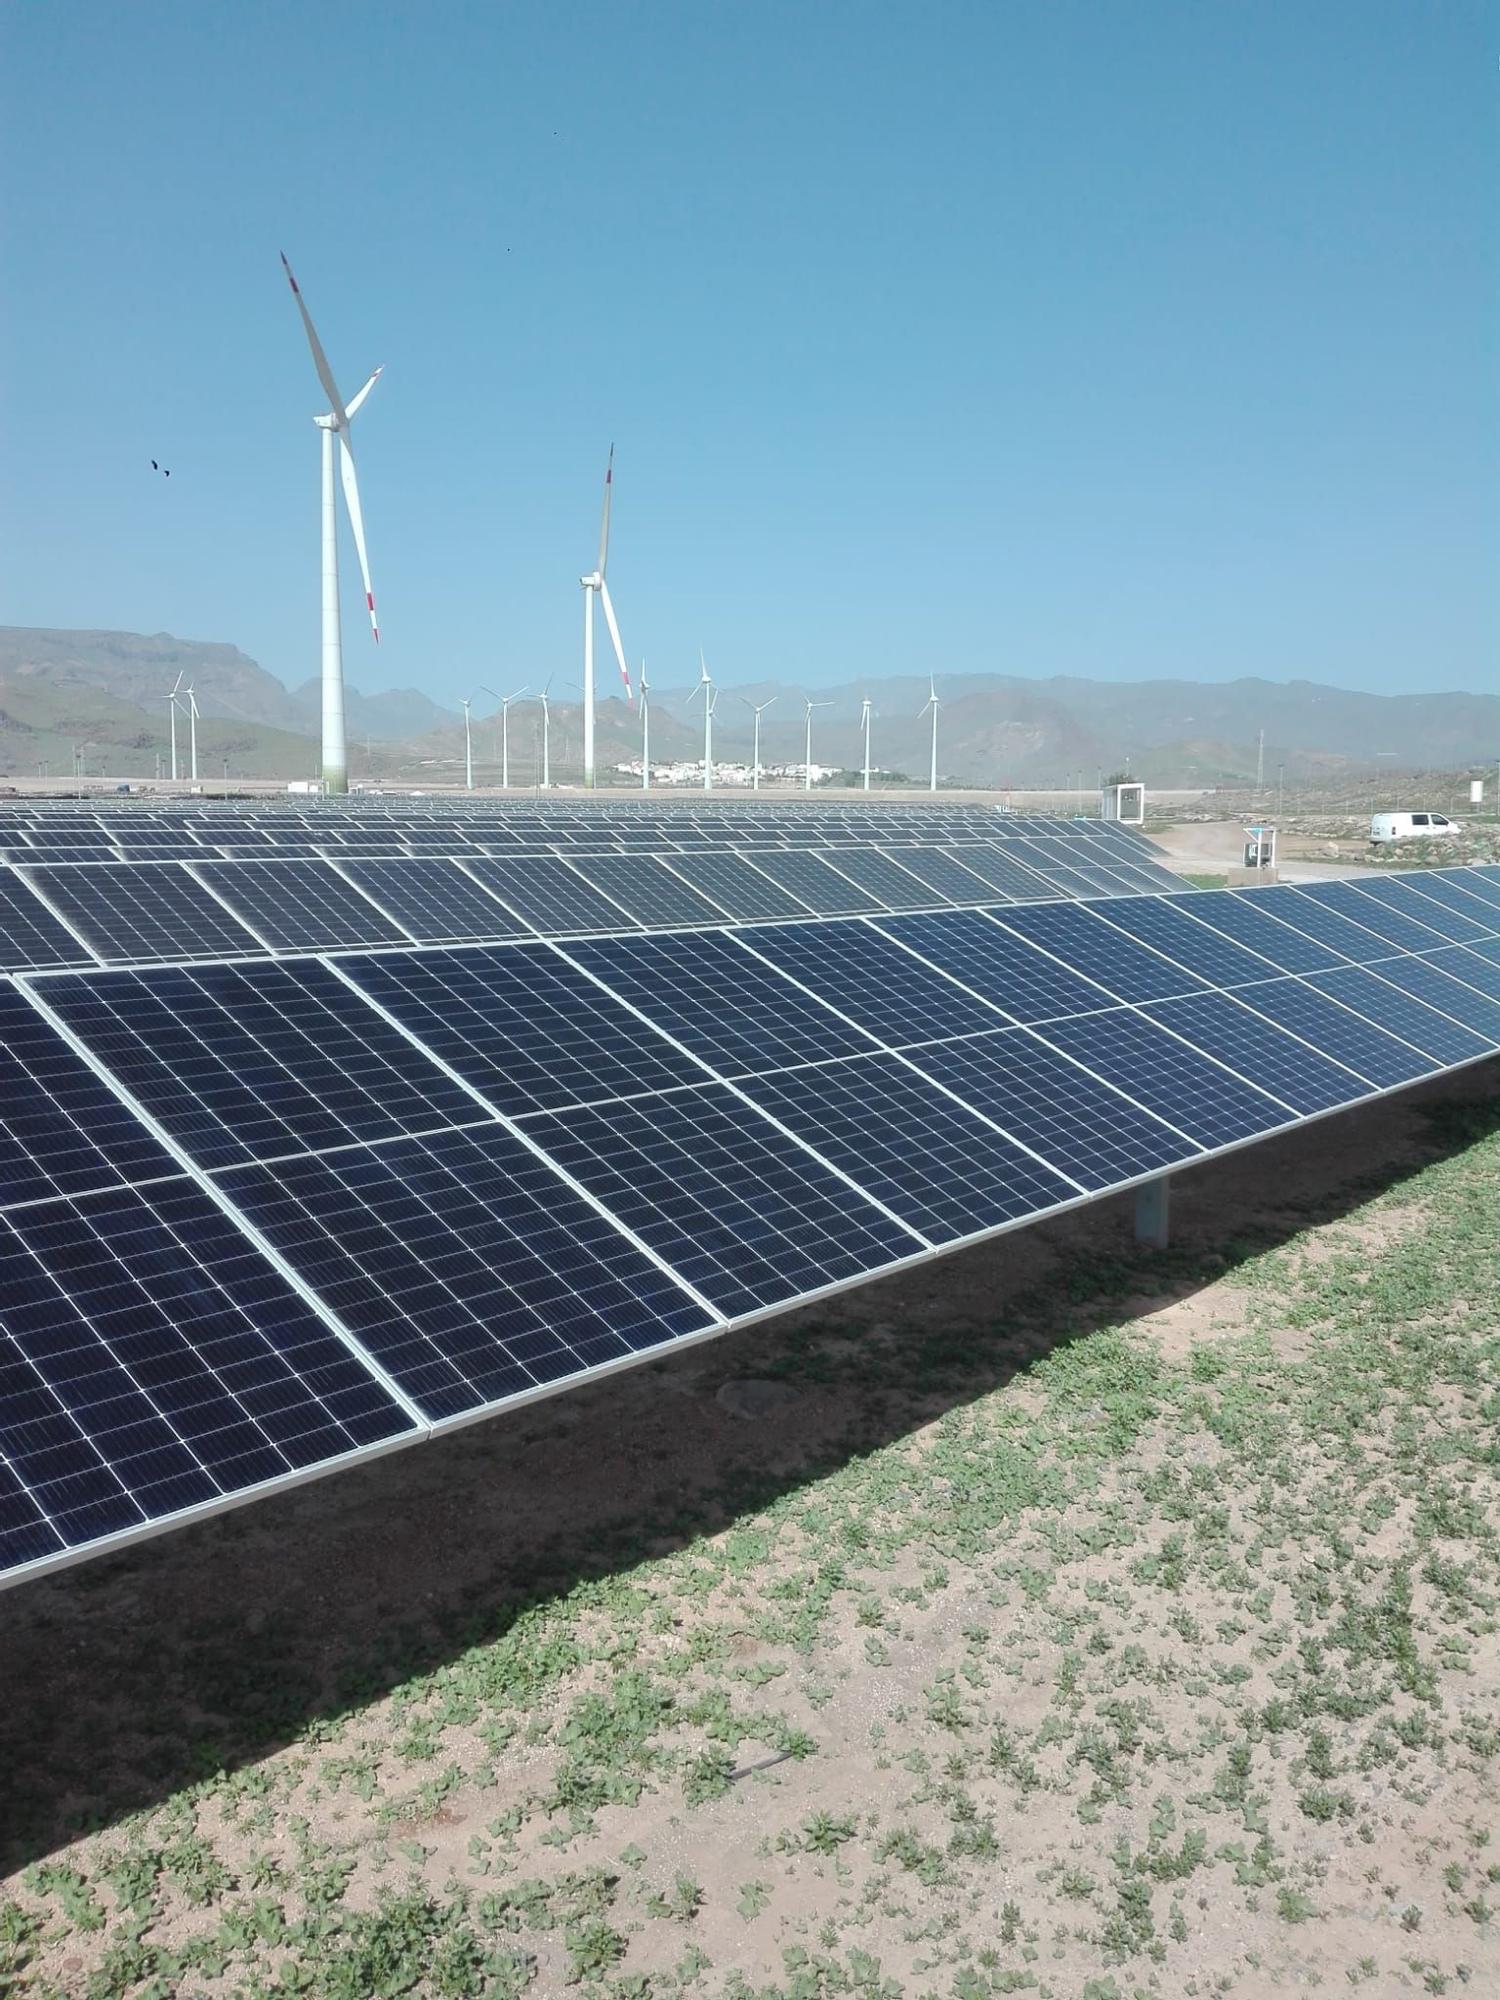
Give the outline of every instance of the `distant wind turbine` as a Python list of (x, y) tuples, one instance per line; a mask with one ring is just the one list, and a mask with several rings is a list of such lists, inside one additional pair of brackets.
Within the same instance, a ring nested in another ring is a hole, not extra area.
[(510, 705), (527, 695), (529, 690), (524, 686), (508, 696), (502, 696), (485, 684), (481, 684), (481, 691), (489, 694), (500, 703), (501, 715), (502, 768), (501, 773), (502, 789), (509, 789), (508, 713)]
[(935, 678), (929, 675), (930, 698), (919, 712), (918, 719), (931, 712), (930, 792), (936, 793), (938, 786), (938, 720), (941, 703), (936, 693)]
[(178, 781), (179, 774), (176, 724), (178, 700), (184, 674), (179, 672), (173, 688), (168, 694), (170, 734), (170, 773), (173, 784)]
[(642, 790), (649, 790), (651, 777), (649, 727), (649, 693), (646, 662), (643, 656), (639, 681), (642, 736)]
[(713, 781), (712, 721), (717, 695), (700, 647), (700, 681), (688, 696), (689, 701), (701, 693), (704, 699), (704, 768), (703, 787), (705, 791), (712, 790)]
[(591, 789), (595, 784), (595, 735), (594, 596), (599, 598), (622, 679), (627, 703), (632, 700), (632, 690), (616, 617), (606, 580), (612, 492), (613, 443), (611, 444), (605, 477), (598, 559), (595, 572), (580, 579), (584, 594), (583, 741), (584, 784)]
[(815, 709), (834, 705), (829, 701), (813, 702), (810, 698), (806, 698), (804, 789), (810, 792), (812, 785), (812, 716)]
[(750, 702), (748, 698), (741, 696), (741, 701), (751, 708), (754, 716), (753, 737), (752, 789), (758, 791), (760, 787), (761, 777), (760, 744), (761, 716), (764, 710), (773, 705), (778, 698), (774, 696), (759, 705)]
[(868, 698), (863, 698), (861, 721), (863, 740), (863, 790), (868, 793), (870, 789), (871, 777), (871, 722), (873, 711), (872, 701)]
[(362, 405), (382, 371), (378, 368), (348, 405), (344, 405), (301, 292), (284, 252), (282, 261), (304, 325), (320, 383), (331, 405), (327, 413), (314, 419), (322, 434), (322, 779), (326, 792), (342, 794), (348, 791), (344, 688), (342, 665), (336, 511), (334, 495), (334, 441), (337, 436), (344, 498), (358, 557), (374, 639), (378, 644), (379, 632), (354, 461), (349, 440), (350, 420)]
[(465, 790), (473, 790), (473, 766), (470, 710), (472, 697), (461, 698), (464, 720), (465, 752)]

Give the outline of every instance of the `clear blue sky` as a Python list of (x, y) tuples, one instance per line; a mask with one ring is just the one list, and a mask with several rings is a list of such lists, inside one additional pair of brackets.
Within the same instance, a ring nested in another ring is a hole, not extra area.
[(387, 367), (355, 433), (385, 643), (370, 645), (345, 540), (346, 670), (358, 686), (422, 685), (439, 698), (577, 668), (581, 570), (591, 568), (605, 448), (618, 443), (613, 585), (627, 645), (664, 682), (688, 677), (701, 640), (720, 678), (831, 681), (894, 672), (1306, 677), (1388, 692), (1495, 684), (1498, 11), (1461, 0), (921, 4), (241, 4), (32, 0), (0, 15), (0, 370), (0, 623), (127, 628), (233, 641), (292, 683), (318, 670), (316, 381), (276, 253), (289, 253), (347, 395), (382, 362)]

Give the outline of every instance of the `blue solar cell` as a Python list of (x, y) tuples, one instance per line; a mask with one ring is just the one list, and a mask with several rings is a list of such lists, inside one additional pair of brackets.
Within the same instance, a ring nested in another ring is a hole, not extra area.
[[(1462, 1062), (1490, 1052), (1492, 1044), (1367, 970), (1352, 967), (1337, 972), (1313, 976), (1309, 983), (1445, 1065)], [(1396, 970), (1404, 970), (1404, 960)]]
[(1056, 955), (1064, 963), (1126, 1001), (1143, 1001), (1171, 997), (1189, 991), (1206, 989), (1208, 982), (1173, 964), (1106, 924), (1100, 914), (1068, 904), (1046, 904), (992, 913), (993, 918), (1029, 942)]
[(699, 1332), (714, 1323), (702, 1307), (511, 1133), (494, 1125), (227, 1172), (222, 1185), (432, 1423), (451, 1419)]
[(410, 935), (423, 942), (440, 943), (473, 939), (497, 939), (534, 934), (455, 862), (445, 859), (404, 857), (397, 859), (350, 859), (339, 866), (373, 901), (390, 914)]
[(982, 912), (954, 912), (906, 915), (875, 920), (878, 928), (1021, 1022), (1035, 1021), (1114, 1006), (1115, 997), (1001, 927)]
[(1009, 1019), (924, 963), (865, 921), (834, 924), (765, 927), (746, 937), (744, 943), (887, 1045), (897, 1046), (992, 1029)]
[(1440, 950), (1430, 955), (1444, 970), (1492, 998), (1500, 998), (1500, 939), (1493, 941), (1481, 941), (1470, 947), (1453, 947)]
[(1432, 879), (1459, 890), (1467, 897), (1483, 904), (1490, 910), (1500, 914), (1500, 880), (1488, 867), (1466, 866), (1436, 871), (1423, 871), (1422, 880)]
[(729, 916), (746, 921), (774, 920), (808, 915), (807, 907), (740, 855), (729, 853), (675, 854), (666, 860), (673, 873), (695, 887)]
[(46, 1000), (80, 1039), (196, 1162), (208, 1167), (482, 1119), (485, 1114), (473, 1099), (372, 1009), (364, 1007), (332, 971), (314, 961), (267, 963), (189, 966), (84, 976), (63, 974), (47, 982)]
[(1129, 936), (1218, 987), (1266, 978), (1273, 968), (1268, 962), (1230, 939), (1204, 927), (1182, 911), (1177, 900), (1154, 895), (1119, 898), (1091, 914), (1126, 932)]
[(1254, 1008), (1255, 987), (1246, 989), (1240, 999), (1221, 994), (1194, 995), (1149, 1006), (1141, 1011), (1233, 1069), (1235, 1073), (1306, 1115), (1322, 1112), (1369, 1094), (1371, 1086), (1360, 1076), (1283, 1031)]
[(506, 1114), (659, 1091), (702, 1080), (702, 1068), (546, 945), (350, 957), (341, 969), (417, 1038)]
[(777, 1130), (723, 1085), (710, 1085), (661, 1098), (537, 1116), (526, 1121), (528, 1134), (728, 1318), (747, 1315), (855, 1278), (916, 1252), (921, 1241)]
[(1302, 894), (1300, 886), (1285, 884), (1242, 892), (1248, 898), (1253, 898), (1256, 909), (1302, 932), (1346, 960), (1366, 964), (1391, 955), (1391, 946), (1380, 936), (1313, 898)]
[(654, 928), (712, 925), (724, 921), (724, 913), (680, 878), (654, 855), (618, 855), (579, 857), (572, 863), (577, 872), (640, 922)]
[(1465, 878), (1465, 870), (1446, 873), (1423, 871), (1411, 877), (1409, 886), (1429, 902), (1434, 901), (1474, 924), (1481, 935), (1492, 936), (1500, 933), (1500, 894), (1475, 893)]
[(857, 913), (878, 910), (883, 906), (877, 899), (860, 889), (817, 854), (809, 852), (755, 849), (746, 856), (750, 863), (814, 912), (821, 914)]
[(1291, 891), (1296, 897), (1313, 901), (1371, 931), (1396, 951), (1418, 951), (1432, 947), (1442, 940), (1439, 933), (1386, 906), (1376, 897), (1365, 894), (1362, 888), (1349, 881), (1300, 883)]
[(911, 910), (947, 904), (948, 898), (903, 868), (895, 861), (872, 847), (844, 847), (827, 854), (828, 863), (886, 910)]
[(178, 1173), (175, 1161), (66, 1042), (13, 987), (0, 984), (0, 1207)]
[[(641, 1010), (654, 1023), (724, 1075), (736, 1076), (870, 1050), (875, 1038), (864, 1035), (742, 947), (735, 934), (710, 932), (568, 944), (567, 957), (597, 976), (613, 992)], [(756, 930), (757, 941), (768, 933)]]
[(1484, 912), (1469, 899), (1472, 915), (1462, 914), (1453, 906), (1461, 900), (1424, 873), (1405, 879), (1362, 881), (1359, 885), (1362, 895), (1374, 898), (1390, 909), (1412, 918), (1451, 941), (1458, 942), (1495, 935), (1500, 921), (1499, 911), (1489, 923), (1484, 920)]
[(1423, 955), (1409, 955), (1371, 969), (1375, 976), (1451, 1018), (1500, 1047), (1500, 1005), (1464, 980), (1463, 968), (1449, 962), (1453, 947), (1444, 947)]
[(949, 848), (948, 852), (996, 893), (992, 901), (1023, 901), (1046, 900), (1056, 893), (1054, 887), (1010, 854), (1004, 842), (980, 842)]
[(952, 1242), (1078, 1198), (1078, 1188), (892, 1056), (872, 1055), (745, 1080), (743, 1088), (763, 1108), (934, 1244)]
[(27, 886), (23, 877), (6, 868), (0, 868), (0, 971), (87, 965), (94, 962), (93, 957)]
[(178, 863), (29, 867), (28, 877), (99, 957), (110, 962), (217, 958), (263, 954), (265, 947)]
[(1292, 1111), (1172, 1036), (1133, 1009), (1122, 1009), (1054, 1023), (1032, 1031), (1203, 1145), (1210, 1149), (1270, 1131), (1293, 1120)]
[(267, 1487), (414, 1431), (413, 1422), (350, 1351), (199, 1188), (182, 1178), (145, 1189), (123, 1189), (16, 1210), (0, 1221), (0, 1464), (10, 1470), (0, 1489), (0, 1569), (14, 1569)]
[(541, 935), (578, 935), (639, 930), (640, 926), (623, 908), (591, 885), (563, 859), (543, 855), (498, 859), (481, 857), (464, 861), (464, 867)]
[(1357, 1013), (1348, 1010), (1300, 978), (1284, 978), (1238, 989), (1238, 997), (1276, 1024), (1297, 1035), (1384, 1090), (1431, 1074), (1436, 1065), (1427, 1057)]
[(1196, 1144), (1022, 1029), (1006, 1029), (913, 1049), (908, 1060), (1085, 1187), (1094, 1191), (1182, 1162), (1198, 1153)]
[(971, 906), (996, 900), (990, 885), (949, 854), (936, 848), (916, 846), (886, 846), (881, 852), (937, 895), (929, 899), (961, 906)]
[(1266, 959), (1272, 967), (1285, 972), (1298, 973), (1332, 969), (1345, 962), (1338, 953), (1271, 915), (1263, 892), (1218, 890), (1197, 892), (1178, 906), (1193, 920), (1221, 933)]
[(199, 862), (195, 871), (272, 949), (296, 951), (407, 942), (406, 933), (326, 861), (279, 859), (243, 861)]

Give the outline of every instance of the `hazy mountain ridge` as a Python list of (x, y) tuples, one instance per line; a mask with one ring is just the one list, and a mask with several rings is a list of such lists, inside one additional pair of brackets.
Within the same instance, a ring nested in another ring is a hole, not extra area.
[[(1500, 745), (1500, 697), (1461, 692), (1383, 697), (1301, 681), (1107, 683), (1069, 676), (1032, 680), (1010, 675), (940, 675), (939, 770), (943, 777), (979, 785), (1081, 782), (1121, 765), (1160, 785), (1237, 783), (1253, 775), (1261, 729), (1267, 777), (1283, 762), (1292, 777), (1396, 769), (1460, 769)], [(217, 776), (227, 756), (236, 775), (305, 776), (315, 770), (321, 694), (314, 678), (291, 690), (233, 645), (128, 633), (0, 627), (0, 770), (29, 773), (45, 762), (60, 776), (79, 742), (122, 776), (149, 775), (168, 742), (166, 695), (179, 671), (198, 693), (202, 775)], [(716, 756), (727, 762), (747, 760), (751, 742), (750, 702), (775, 701), (762, 718), (762, 757), (768, 763), (800, 763), (804, 749), (804, 701), (815, 699), (813, 754), (816, 763), (856, 767), (861, 759), (860, 708), (867, 694), (875, 705), (872, 758), (879, 768), (925, 778), (930, 751), (926, 676), (909, 675), (816, 689), (769, 680), (720, 690), (714, 721)], [(353, 765), (378, 776), (457, 776), (463, 753), (462, 719), (419, 688), (365, 694), (348, 687), (346, 711)], [(653, 760), (695, 757), (702, 748), (701, 706), (682, 687), (652, 689)], [(611, 697), (599, 705), (600, 769), (639, 755), (640, 713)], [(512, 776), (530, 783), (539, 753), (540, 711), (529, 701), (511, 711)], [(553, 775), (577, 774), (577, 704), (553, 703)], [(476, 714), (472, 731), (477, 774), (489, 782), (499, 757), (496, 724)]]

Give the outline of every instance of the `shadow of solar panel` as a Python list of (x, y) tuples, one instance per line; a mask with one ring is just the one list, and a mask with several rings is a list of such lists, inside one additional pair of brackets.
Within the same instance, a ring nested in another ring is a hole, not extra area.
[(673, 855), (666, 864), (677, 874), (735, 919), (751, 921), (801, 917), (807, 915), (807, 907), (738, 854), (705, 853)]
[(1180, 1041), (1133, 1009), (1117, 1009), (1112, 1013), (1091, 1015), (1031, 1030), (1209, 1149), (1276, 1129), (1294, 1119), (1292, 1110)]
[(1187, 970), (1217, 986), (1228, 986), (1266, 978), (1273, 968), (1262, 958), (1219, 933), (1207, 929), (1161, 895), (1124, 897), (1093, 914)]
[(1019, 1021), (1027, 1022), (1113, 1007), (1114, 997), (990, 920), (985, 912), (912, 914), (872, 920), (876, 928), (894, 938)]
[(1387, 1089), (1432, 1073), (1436, 1065), (1425, 1055), (1298, 978), (1275, 980), (1238, 989), (1239, 997), (1275, 1023), (1288, 1029), (1379, 1087)]
[(47, 982), (46, 1000), (79, 1038), (195, 1161), (208, 1167), (480, 1120), (486, 1115), (470, 1096), (372, 1009), (364, 1007), (329, 968), (310, 962), (160, 968), (87, 977), (63, 974)]
[(276, 1484), (416, 1431), (410, 1417), (202, 1191), (181, 1178), (146, 1189), (125, 1189), (18, 1210), (0, 1220), (0, 1462), (10, 1473), (0, 1485), (0, 1568), (15, 1568)]
[(27, 873), (76, 932), (102, 960), (113, 962), (160, 959), (199, 959), (262, 955), (266, 947), (179, 864), (107, 864), (84, 867), (36, 867)]
[(1078, 1198), (1079, 1188), (893, 1056), (873, 1055), (746, 1080), (742, 1088), (764, 1109), (934, 1244), (950, 1243)]
[(751, 864), (816, 914), (851, 914), (881, 909), (881, 902), (861, 889), (818, 855), (807, 851), (755, 849), (747, 857)]
[(1092, 1192), (1188, 1161), (1200, 1152), (1195, 1143), (1024, 1030), (1006, 1029), (914, 1049), (908, 1060)]
[(1397, 951), (1419, 951), (1430, 948), (1442, 941), (1442, 934), (1391, 907), (1379, 895), (1371, 895), (1351, 881), (1305, 883), (1296, 885), (1296, 894), (1309, 898), (1373, 931)]
[(1071, 968), (1124, 1000), (1137, 1002), (1173, 997), (1184, 992), (1206, 990), (1209, 982), (1159, 956), (1104, 921), (1103, 915), (1065, 903), (1052, 903), (990, 913), (991, 919), (1035, 946), (1050, 952)]
[(421, 942), (442, 943), (476, 939), (501, 939), (534, 934), (460, 866), (447, 859), (402, 858), (342, 861), (339, 866), (358, 886)]
[[(1197, 892), (1186, 906), (1179, 905), (1190, 920), (1232, 940), (1266, 960), (1269, 968), (1290, 973), (1334, 969), (1344, 962), (1335, 951), (1272, 916), (1264, 905), (1265, 892), (1217, 890)], [(1258, 977), (1270, 976), (1263, 967)]]
[(656, 1092), (703, 1080), (702, 1068), (547, 946), (436, 952), (350, 958), (342, 970), (427, 1047), (506, 1114), (514, 1114), (606, 1098)]
[(567, 957), (595, 975), (615, 994), (641, 1010), (649, 1020), (723, 1074), (735, 1076), (868, 1051), (874, 1042), (744, 948), (733, 933), (708, 933), (621, 939), (567, 945)]
[(701, 1331), (714, 1322), (687, 1293), (514, 1136), (497, 1125), (228, 1172), (223, 1185), (302, 1279), (319, 1294), (431, 1422), (462, 1416)]
[[(934, 1040), (971, 1032), (981, 1032), (1006, 1023), (1008, 1018), (913, 956), (868, 922), (766, 927), (744, 937), (743, 943), (891, 1047)], [(956, 911), (941, 921), (958, 919)]]
[(199, 862), (196, 873), (273, 948), (287, 950), (320, 949), (407, 942), (405, 933), (326, 861), (292, 860)]
[(728, 1318), (740, 1317), (837, 1285), (918, 1252), (921, 1241), (771, 1125), (723, 1085), (711, 1084), (662, 1098), (538, 1116), (525, 1121), (530, 1136)]
[[(1369, 970), (1354, 967), (1315, 976), (1309, 981), (1315, 988), (1390, 1031), (1444, 1065), (1464, 1062), (1491, 1051), (1493, 1044), (1404, 991), (1404, 984), (1377, 977)], [(1406, 963), (1404, 958), (1391, 968), (1397, 982), (1404, 982)]]
[(1244, 1004), (1226, 994), (1194, 995), (1145, 1007), (1141, 1012), (1229, 1066), (1236, 1074), (1308, 1116), (1370, 1095), (1371, 1083), (1265, 1019), (1253, 1006), (1253, 988), (1244, 991)]
[(724, 921), (723, 913), (652, 855), (611, 855), (577, 859), (573, 864), (588, 881), (609, 896), (641, 924), (659, 928), (711, 925)]
[(0, 1208), (179, 1173), (178, 1165), (46, 1020), (14, 988), (0, 985)]
[(568, 862), (556, 857), (532, 856), (521, 858), (480, 858), (464, 861), (465, 868), (541, 935), (577, 935), (638, 930), (640, 926), (626, 911), (578, 874)]

